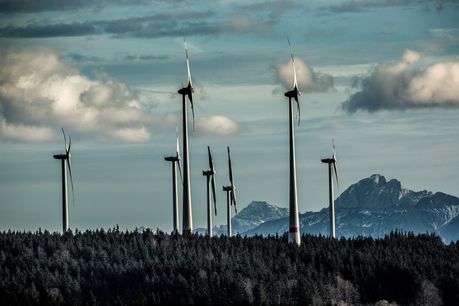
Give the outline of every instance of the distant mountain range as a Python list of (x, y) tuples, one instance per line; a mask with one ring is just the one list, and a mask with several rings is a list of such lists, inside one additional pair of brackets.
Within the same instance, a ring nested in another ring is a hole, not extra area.
[[(415, 233), (435, 233), (441, 236), (445, 242), (459, 240), (459, 198), (440, 192), (421, 191), (417, 192), (402, 187), (401, 182), (395, 179), (387, 181), (385, 177), (377, 173), (352, 185), (335, 200), (336, 230), (337, 236), (351, 237), (360, 235), (364, 236), (381, 237), (395, 230), (404, 231), (411, 231)], [(257, 234), (266, 235), (282, 234), (288, 231), (288, 209), (278, 207), (262, 201), (254, 201), (232, 218), (233, 232), (249, 236)], [(307, 212), (300, 215), (300, 223), (301, 233), (328, 235), (329, 223), (329, 212), (327, 207), (317, 212)], [(215, 235), (226, 234), (226, 225), (214, 228)], [(205, 232), (201, 228), (198, 232)]]

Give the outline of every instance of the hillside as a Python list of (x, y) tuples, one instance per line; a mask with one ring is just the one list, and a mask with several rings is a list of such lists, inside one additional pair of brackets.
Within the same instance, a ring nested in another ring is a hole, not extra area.
[(120, 232), (116, 229), (107, 231), (68, 232), (64, 235), (45, 232), (29, 233), (0, 232), (0, 295), (3, 305), (28, 305), (32, 304), (49, 305), (113, 305), (190, 304), (209, 305), (246, 304), (264, 305), (283, 304), (287, 305), (372, 304), (382, 300), (400, 304), (439, 305), (459, 305), (459, 244), (444, 245), (436, 236), (392, 234), (382, 239), (363, 238), (338, 240), (307, 235), (302, 237), (301, 247), (287, 245), (287, 236), (266, 238), (258, 237), (243, 238), (238, 236), (232, 238), (218, 237), (167, 235), (146, 230), (142, 233)]
[[(274, 205), (270, 204), (265, 201), (253, 201), (250, 203), (237, 214), (232, 217), (232, 225), (233, 233), (243, 233), (252, 229), (266, 222), (283, 218), (288, 216), (288, 209), (278, 207)], [(215, 236), (226, 235), (227, 233), (227, 228), (226, 223), (225, 225), (215, 226), (213, 229), (213, 233)], [(206, 234), (206, 229), (202, 228), (197, 228), (196, 233), (202, 234)]]

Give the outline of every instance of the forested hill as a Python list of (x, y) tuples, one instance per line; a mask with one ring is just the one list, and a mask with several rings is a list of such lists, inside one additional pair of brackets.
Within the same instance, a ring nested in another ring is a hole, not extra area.
[(336, 240), (318, 236), (302, 236), (302, 247), (288, 246), (286, 237), (214, 237), (169, 235), (147, 231), (141, 233), (121, 232), (117, 230), (68, 233), (62, 235), (45, 232), (29, 233), (0, 232), (0, 295), (3, 305), (41, 304), (45, 305), (62, 304), (173, 304), (288, 304), (317, 305), (342, 303), (353, 304), (374, 304), (382, 300), (404, 304), (435, 305), (459, 305), (459, 243), (443, 244), (439, 238), (434, 236), (393, 233), (381, 239), (361, 238)]

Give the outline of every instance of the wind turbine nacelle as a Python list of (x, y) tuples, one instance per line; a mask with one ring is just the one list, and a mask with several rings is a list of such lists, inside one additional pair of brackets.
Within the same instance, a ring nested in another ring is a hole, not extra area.
[(292, 89), (294, 90), (291, 90), (285, 93), (284, 95), (289, 98), (295, 98), (293, 99), (297, 100), (299, 95), (302, 94), (296, 89)]
[(203, 176), (210, 176), (215, 174), (217, 172), (210, 170), (203, 170), (202, 172)]
[(174, 162), (175, 162), (179, 160), (180, 159), (176, 157), (178, 156), (170, 156), (168, 157), (163, 158), (167, 161)]
[(53, 155), (54, 159), (57, 159), (61, 160), (66, 159), (71, 157), (65, 154), (56, 154), (58, 155)]
[(227, 191), (225, 192), (229, 191), (233, 191), (234, 190), (233, 186), (223, 186), (223, 191)]
[(193, 88), (189, 83), (187, 87), (184, 87), (178, 90), (178, 93), (182, 95), (187, 95), (194, 93), (194, 89)]
[(334, 158), (323, 158), (325, 159), (321, 159), (322, 163), (335, 163), (336, 161), (336, 159)]

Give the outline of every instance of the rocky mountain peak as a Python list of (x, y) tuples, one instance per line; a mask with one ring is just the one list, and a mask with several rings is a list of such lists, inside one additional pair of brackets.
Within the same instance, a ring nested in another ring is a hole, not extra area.
[(236, 219), (251, 219), (254, 214), (258, 216), (265, 221), (278, 218), (283, 217), (287, 214), (287, 208), (280, 208), (274, 205), (270, 204), (265, 201), (252, 201), (249, 205), (240, 211), (239, 214), (234, 217)]
[(355, 184), (351, 185), (347, 190), (342, 193), (340, 200), (336, 203), (344, 203), (342, 207), (376, 207), (381, 208), (386, 207), (397, 206), (402, 204), (407, 205), (412, 204), (410, 198), (411, 190), (406, 189), (401, 187), (401, 182), (395, 179), (388, 180), (382, 175), (378, 174), (374, 174), (369, 177), (361, 180)]
[(374, 184), (376, 185), (380, 185), (381, 183), (383, 186), (386, 182), (386, 180), (384, 176), (379, 174), (373, 174), (367, 179), (370, 181)]

